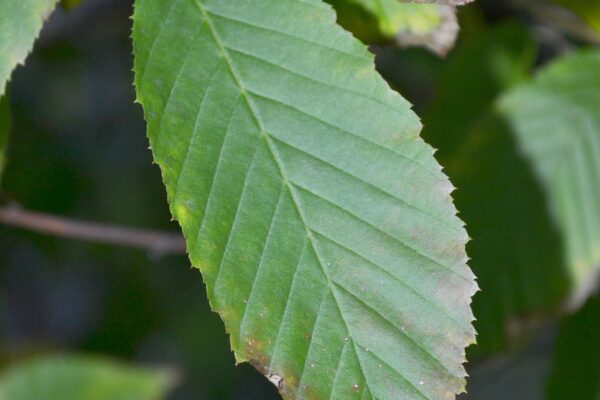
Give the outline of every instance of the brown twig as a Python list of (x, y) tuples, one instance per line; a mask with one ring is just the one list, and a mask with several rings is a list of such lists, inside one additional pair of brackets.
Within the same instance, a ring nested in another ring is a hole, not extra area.
[(185, 253), (186, 249), (185, 242), (181, 235), (148, 230), (135, 229), (101, 224), (78, 220), (73, 220), (42, 213), (28, 211), (16, 205), (8, 205), (0, 207), (0, 224), (23, 228), (43, 234), (59, 236), (88, 241), (134, 247), (148, 250), (152, 253), (158, 255), (177, 253)]
[(545, 2), (537, 0), (512, 0), (514, 5), (529, 12), (533, 17), (549, 26), (555, 27), (575, 38), (594, 45), (600, 45), (600, 35), (591, 28), (579, 17), (574, 13), (558, 5), (549, 4)]

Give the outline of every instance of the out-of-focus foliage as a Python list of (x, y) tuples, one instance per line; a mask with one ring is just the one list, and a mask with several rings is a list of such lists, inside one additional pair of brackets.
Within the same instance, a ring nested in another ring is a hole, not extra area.
[(56, 0), (3, 0), (0, 6), (0, 96), (4, 95), (5, 85), (8, 80), (13, 69), (19, 64), (23, 63), (27, 55), (30, 51), (44, 21), (48, 16), (54, 7)]
[(563, 237), (569, 277), (574, 285), (570, 303), (575, 306), (581, 304), (590, 292), (597, 288), (600, 266), (600, 50), (578, 51), (561, 58), (542, 70), (532, 82), (516, 87), (501, 100), (500, 106), (504, 114), (508, 116), (515, 131), (519, 146), (527, 157), (545, 189), (553, 217)]
[[(478, 346), (471, 348), (474, 353), (492, 353), (513, 347), (546, 316), (557, 311), (566, 294), (567, 287), (560, 249), (560, 242), (545, 212), (543, 195), (527, 164), (519, 154), (510, 130), (499, 117), (492, 114), (483, 119), (473, 128), (457, 153), (446, 165), (446, 170), (459, 189), (454, 196), (462, 216), (468, 225), (469, 233), (474, 239), (469, 245), (470, 264), (477, 275), (482, 291), (475, 296), (473, 306), (476, 319), (475, 325), (478, 333)], [(495, 229), (489, 229), (491, 223)]]
[(534, 62), (536, 51), (535, 43), (529, 32), (521, 25), (512, 22), (498, 24), (486, 33), (468, 36), (450, 56), (437, 77), (436, 88), (437, 95), (430, 107), (425, 112), (424, 119), (426, 123), (423, 135), (438, 151), (435, 156), (445, 165), (450, 163), (459, 149), (466, 144), (472, 128), (489, 113), (497, 96), (508, 87), (527, 78)]
[[(408, 4), (402, 3), (396, 0), (345, 0), (336, 4), (336, 10), (339, 15), (344, 13), (346, 9), (352, 9), (352, 6), (359, 7), (366, 13), (377, 21), (377, 26), (372, 28), (378, 32), (372, 35), (380, 34), (387, 39), (395, 37), (400, 31), (407, 31), (420, 34), (424, 34), (432, 31), (441, 21), (440, 11), (441, 7), (431, 4)], [(343, 21), (337, 20), (343, 25)]]
[(493, 110), (494, 101), (501, 91), (526, 78), (532, 66), (535, 53), (535, 45), (529, 33), (515, 22), (497, 26), (486, 34), (472, 38), (460, 46), (452, 55), (440, 74), (438, 89), (439, 96), (426, 114), (424, 137), (439, 149), (437, 155), (454, 183), (459, 189), (453, 195), (473, 241), (469, 245), (470, 264), (476, 274), (482, 291), (475, 295), (473, 306), (478, 334), (478, 345), (472, 348), (473, 352), (488, 353), (505, 349), (536, 321), (536, 314), (547, 314), (555, 309), (563, 299), (566, 288), (558, 238), (547, 218), (543, 206), (544, 199), (527, 165), (519, 155), (510, 131)]
[(10, 130), (10, 119), (8, 101), (6, 96), (2, 96), (0, 99), (0, 184), (2, 181), (2, 176), (4, 168), (6, 161), (6, 156), (9, 136)]
[(63, 8), (68, 11), (72, 10), (78, 6), (79, 6), (82, 1), (83, 0), (60, 0), (60, 3)]
[(600, 295), (590, 299), (587, 303), (579, 312), (563, 321), (560, 326), (560, 333), (556, 341), (552, 372), (549, 379), (547, 395), (549, 400), (562, 400), (566, 399), (579, 400), (596, 400), (600, 398)]
[(397, 0), (326, 0), (336, 8), (339, 24), (350, 31), (365, 43), (387, 43), (392, 42), (401, 46), (422, 45), (439, 54), (446, 54), (453, 46), (459, 29), (454, 8), (446, 5), (432, 4), (416, 4), (404, 3)]
[(389, 87), (376, 71), (368, 49), (336, 24), (332, 9), (318, 1), (265, 0), (237, 3), (210, 0), (158, 4), (142, 0), (137, 3), (133, 20), (137, 95), (144, 108), (153, 155), (162, 170), (173, 215), (181, 223), (193, 265), (202, 270), (212, 307), (222, 315), (238, 360), (251, 362), (275, 384), (286, 399), (304, 398), (385, 399), (410, 398), (446, 399), (465, 389), (464, 348), (475, 341), (470, 303), (477, 284), (466, 264), (466, 235), (449, 195), (453, 188), (433, 157), (433, 150), (418, 136), (421, 126), (409, 104)]
[(0, 400), (156, 400), (163, 399), (174, 382), (173, 372), (166, 370), (156, 370), (122, 365), (107, 360), (81, 356), (47, 356), (42, 358), (37, 358), (14, 366), (3, 372), (0, 376)]

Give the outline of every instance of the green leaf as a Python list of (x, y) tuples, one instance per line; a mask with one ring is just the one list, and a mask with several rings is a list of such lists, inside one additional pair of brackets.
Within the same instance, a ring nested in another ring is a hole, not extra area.
[(23, 63), (27, 55), (30, 51), (37, 36), (42, 27), (44, 21), (55, 6), (56, 0), (4, 0), (0, 8), (0, 97), (4, 94), (5, 85), (8, 80), (13, 69), (18, 65)]
[(162, 172), (173, 216), (182, 225), (192, 263), (202, 271), (212, 307), (222, 316), (238, 361), (248, 361), (270, 378), (286, 399), (451, 399), (464, 389), (464, 347), (475, 340), (469, 301), (477, 287), (466, 263), (466, 235), (450, 197), (452, 186), (433, 157), (433, 149), (419, 137), (420, 123), (407, 102), (389, 88), (375, 70), (373, 57), (364, 45), (336, 25), (333, 9), (317, 0), (247, 0), (232, 2), (217, 0), (137, 0), (134, 17), (135, 80), (138, 97), (144, 108), (153, 155)]
[(556, 340), (554, 357), (552, 369), (548, 383), (548, 400), (555, 400), (571, 399), (576, 400), (600, 400), (600, 334), (600, 295), (590, 300), (578, 313), (565, 319), (560, 325), (560, 331)]
[(459, 188), (455, 195), (455, 202), (473, 240), (468, 247), (472, 267), (482, 291), (474, 297), (473, 309), (476, 317), (475, 327), (478, 332), (478, 346), (471, 348), (472, 356), (494, 353), (519, 344), (544, 316), (556, 310), (567, 294), (568, 288), (560, 246), (560, 240), (543, 206), (545, 197), (528, 165), (518, 151), (510, 129), (503, 120), (492, 112), (497, 96), (504, 90), (526, 79), (535, 59), (535, 46), (532, 38), (523, 26), (513, 23), (504, 23), (461, 44), (451, 55), (440, 74), (436, 91), (440, 95), (425, 115), (424, 138), (440, 149), (436, 154), (455, 185)]
[(32, 360), (8, 369), (0, 377), (0, 399), (5, 400), (155, 400), (162, 399), (173, 384), (173, 374), (169, 371), (126, 366), (102, 359), (78, 356), (50, 356)]
[(338, 15), (338, 23), (355, 34), (358, 38), (367, 43), (383, 43), (392, 41), (401, 46), (411, 46), (420, 45), (428, 48), (434, 52), (443, 55), (447, 53), (454, 44), (459, 30), (454, 8), (450, 6), (434, 4), (412, 4), (402, 3), (397, 0), (326, 0), (335, 7)]
[(564, 239), (569, 275), (574, 286), (574, 292), (570, 301), (573, 306), (580, 304), (597, 284), (597, 279), (600, 269), (600, 182), (600, 83), (600, 51), (594, 50), (574, 53), (560, 59), (544, 69), (533, 81), (515, 88), (500, 101), (500, 108), (510, 120), (521, 148), (530, 161), (546, 192), (553, 217)]
[(4, 169), (6, 161), (6, 155), (7, 149), (10, 130), (10, 117), (7, 97), (3, 95), (0, 99), (0, 184), (2, 181), (2, 176)]

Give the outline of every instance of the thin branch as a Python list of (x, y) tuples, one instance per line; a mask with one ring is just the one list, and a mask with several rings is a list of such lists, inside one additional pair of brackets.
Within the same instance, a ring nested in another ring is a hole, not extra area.
[(567, 9), (558, 5), (550, 4), (537, 0), (513, 0), (514, 5), (529, 12), (533, 17), (549, 26), (556, 27), (572, 37), (576, 38), (594, 45), (600, 45), (600, 35), (587, 25), (579, 16)]
[(100, 224), (78, 220), (74, 220), (47, 214), (28, 211), (16, 205), (7, 205), (0, 207), (0, 223), (33, 231), (43, 234), (66, 237), (80, 240), (134, 247), (147, 250), (156, 255), (160, 255), (176, 253), (185, 253), (186, 249), (185, 242), (181, 235), (149, 230), (145, 230)]

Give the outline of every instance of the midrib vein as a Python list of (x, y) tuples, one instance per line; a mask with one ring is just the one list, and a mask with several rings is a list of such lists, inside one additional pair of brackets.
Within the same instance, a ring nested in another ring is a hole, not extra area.
[[(270, 154), (276, 165), (284, 185), (290, 194), (293, 205), (297, 212), (318, 262), (317, 262), (327, 282), (327, 286), (331, 294), (345, 329), (349, 336), (360, 367), (360, 372), (367, 388), (368, 386), (368, 379), (364, 372), (365, 369), (362, 363), (356, 341), (348, 323), (345, 318), (337, 296), (338, 291), (326, 268), (318, 249), (315, 236), (306, 219), (296, 190), (287, 175), (283, 161), (273, 141), (266, 129), (258, 111), (236, 69), (228, 51), (214, 25), (209, 12), (199, 0), (194, 0), (194, 2), (206, 22), (210, 32), (222, 55), (225, 60), (232, 77), (239, 89), (241, 95), (244, 99), (249, 111), (259, 130), (262, 138), (264, 139)], [(399, 370), (392, 368), (396, 373), (400, 375), (418, 395), (424, 398), (428, 398), (423, 391), (402, 374)], [(424, 349), (426, 353), (437, 361), (444, 367), (442, 363), (428, 351)], [(334, 395), (331, 392), (330, 397)]]
[[(351, 337), (353, 336), (345, 319), (339, 303), (333, 283), (325, 267), (317, 248), (314, 237), (301, 208), (296, 193), (291, 184), (284, 169), (283, 163), (275, 146), (266, 131), (253, 102), (248, 95), (247, 91), (236, 70), (229, 54), (213, 24), (209, 14), (202, 3), (198, 0), (193, 1), (206, 21), (212, 36), (215, 41), (227, 64), (231, 74), (236, 83), (259, 130), (261, 135), (264, 139), (271, 155), (274, 160), (284, 184), (288, 190), (294, 206), (305, 229), (306, 233), (317, 259), (320, 268), (327, 281), (327, 285), (331, 293), (344, 325), (345, 329)], [(356, 344), (352, 339), (354, 350), (361, 368), (360, 372), (366, 383), (367, 378), (363, 371), (364, 367), (362, 365)], [(422, 394), (418, 388), (413, 385), (414, 389), (418, 391)]]

